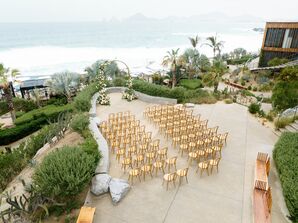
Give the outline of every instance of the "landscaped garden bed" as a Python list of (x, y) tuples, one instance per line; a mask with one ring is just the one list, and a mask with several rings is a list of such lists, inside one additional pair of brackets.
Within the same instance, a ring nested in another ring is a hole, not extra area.
[(282, 134), (280, 138), (276, 144), (273, 153), (273, 157), (275, 161), (281, 183), (286, 204), (288, 208), (290, 215), (290, 219), (294, 222), (298, 222), (298, 133), (293, 133), (287, 132)]

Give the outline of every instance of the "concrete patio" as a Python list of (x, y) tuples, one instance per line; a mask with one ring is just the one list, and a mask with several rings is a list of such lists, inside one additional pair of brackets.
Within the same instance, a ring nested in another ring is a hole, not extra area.
[[(219, 173), (215, 172), (210, 176), (203, 174), (202, 178), (196, 171), (196, 166), (194, 162), (190, 168), (188, 177), (189, 183), (183, 182), (180, 187), (170, 185), (168, 192), (162, 185), (162, 174), (152, 177), (147, 177), (145, 182), (136, 180), (131, 190), (127, 195), (117, 206), (113, 206), (109, 193), (99, 197), (89, 196), (90, 205), (96, 207), (94, 222), (127, 222), (131, 223), (138, 222), (167, 222), (172, 223), (185, 222), (207, 222), (248, 223), (252, 222), (252, 194), (254, 174), (254, 164), (258, 151), (267, 152), (272, 157), (272, 150), (277, 138), (271, 130), (263, 126), (252, 116), (248, 113), (246, 107), (236, 104), (225, 104), (220, 102), (212, 105), (195, 105), (194, 114), (201, 114), (201, 119), (209, 119), (208, 127), (219, 126), (219, 133), (229, 132), (227, 144), (223, 150), (223, 156), (219, 166)], [(101, 120), (106, 120), (109, 113), (130, 110), (146, 127), (146, 131), (152, 131), (154, 139), (160, 138), (162, 147), (169, 146), (169, 157), (178, 155), (177, 168), (187, 168), (187, 154), (182, 157), (178, 154), (178, 149), (171, 148), (171, 143), (158, 133), (158, 129), (142, 117), (145, 107), (154, 105), (137, 100), (130, 102), (121, 99), (121, 93), (111, 93), (111, 106), (97, 106), (97, 115)], [(280, 184), (272, 158), (272, 167), (269, 176), (270, 180), (269, 184), (272, 188), (273, 195), (272, 222), (277, 223), (288, 222), (285, 216), (287, 212), (283, 198)], [(110, 156), (110, 170), (109, 174), (113, 177), (128, 179), (128, 174), (123, 173), (115, 159), (115, 155)]]

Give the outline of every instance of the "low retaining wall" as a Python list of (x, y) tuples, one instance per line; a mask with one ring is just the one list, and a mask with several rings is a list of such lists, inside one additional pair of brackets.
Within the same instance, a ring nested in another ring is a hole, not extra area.
[[(149, 103), (162, 104), (177, 104), (177, 99), (168, 98), (162, 97), (151, 96), (137, 91), (135, 91), (135, 93), (139, 100)], [(108, 88), (107, 89), (107, 93), (120, 93), (124, 92), (126, 88), (124, 87), (110, 87)]]
[(99, 93), (97, 93), (92, 97), (91, 102), (91, 108), (89, 112), (89, 119), (90, 121), (89, 128), (92, 134), (98, 145), (98, 150), (102, 153), (102, 157), (95, 171), (95, 173), (108, 173), (109, 171), (109, 150), (107, 142), (103, 136), (102, 135), (98, 128), (99, 120), (96, 116), (96, 102), (99, 95)]

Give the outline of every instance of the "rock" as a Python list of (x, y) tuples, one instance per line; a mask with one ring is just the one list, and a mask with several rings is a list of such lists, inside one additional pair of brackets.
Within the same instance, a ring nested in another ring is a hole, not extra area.
[(195, 105), (192, 103), (186, 103), (185, 106), (187, 108), (194, 108)]
[(113, 178), (110, 182), (109, 189), (110, 187), (110, 193), (112, 198), (112, 202), (115, 204), (119, 202), (127, 194), (130, 189), (130, 186), (126, 180)]
[(91, 191), (93, 194), (97, 196), (105, 193), (108, 192), (109, 188), (109, 186), (111, 179), (112, 179), (110, 175), (106, 174), (99, 174), (95, 176), (94, 176), (92, 180)]

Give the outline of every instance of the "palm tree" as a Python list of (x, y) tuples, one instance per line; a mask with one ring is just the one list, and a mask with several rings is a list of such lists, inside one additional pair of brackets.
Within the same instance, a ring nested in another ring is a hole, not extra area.
[(165, 66), (170, 67), (170, 71), (172, 75), (172, 88), (174, 88), (176, 84), (177, 80), (176, 81), (176, 76), (178, 61), (178, 56), (179, 48), (175, 50), (173, 48), (171, 51), (167, 51), (167, 54), (163, 59), (162, 65)]
[(199, 43), (200, 39), (197, 34), (194, 38), (190, 37), (189, 38), (190, 41), (192, 46), (194, 47), (192, 48), (196, 48), (197, 44)]
[(217, 51), (220, 56), (221, 50), (223, 48), (224, 42), (222, 41), (218, 41), (217, 36), (217, 35), (209, 37), (206, 38), (207, 42), (207, 43), (204, 44), (212, 48), (213, 52), (213, 58), (217, 57), (216, 56), (216, 53)]
[(120, 74), (120, 71), (116, 62), (115, 61), (111, 61), (99, 60), (97, 61), (89, 67), (85, 68), (85, 70), (87, 73), (89, 77), (89, 80), (93, 80), (99, 75), (100, 69), (102, 69), (104, 64), (104, 75), (107, 77), (114, 78)]
[(15, 122), (16, 119), (14, 107), (12, 97), (13, 99), (11, 88), (11, 84), (14, 80), (14, 78), (20, 74), (18, 70), (16, 69), (5, 68), (3, 64), (0, 64), (0, 87), (2, 87), (6, 100), (10, 114), (11, 114), (12, 121)]
[(57, 94), (61, 94), (65, 96), (66, 97), (68, 102), (71, 102), (71, 97), (73, 92), (76, 91), (79, 85), (79, 74), (66, 71), (65, 72), (57, 73), (53, 75), (49, 81), (47, 81), (47, 83), (50, 88), (53, 92)]
[(226, 65), (224, 64), (222, 60), (217, 60), (213, 61), (213, 64), (211, 68), (211, 72), (213, 76), (213, 82), (214, 88), (214, 92), (217, 92), (219, 83), (223, 74), (225, 74), (227, 71), (228, 70)]

